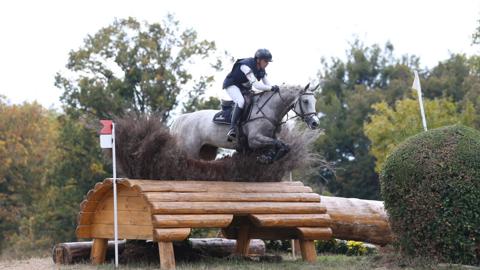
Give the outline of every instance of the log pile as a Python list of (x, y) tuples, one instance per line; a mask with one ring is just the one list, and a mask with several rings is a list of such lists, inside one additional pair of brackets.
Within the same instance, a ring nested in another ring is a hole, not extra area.
[[(333, 237), (348, 240), (358, 240), (383, 245), (391, 242), (392, 236), (382, 202), (334, 197), (322, 197), (300, 182), (257, 183), (204, 181), (168, 181), (120, 179), (118, 183), (118, 197), (119, 239), (138, 240), (150, 240), (158, 243), (160, 259), (162, 269), (175, 269), (174, 241), (182, 241), (188, 238), (193, 228), (221, 228), (225, 237), (236, 240), (234, 253), (245, 256), (250, 253), (249, 249), (250, 239), (299, 239), (303, 258), (307, 261), (315, 262), (316, 254), (313, 241), (329, 239)], [(97, 264), (105, 261), (109, 244), (108, 239), (113, 239), (113, 200), (111, 179), (106, 179), (91, 190), (81, 204), (81, 210), (78, 216), (77, 237), (93, 239), (90, 255), (92, 262)]]
[[(300, 182), (280, 182), (276, 183), (266, 182), (254, 183), (244, 182), (190, 181), (165, 181), (121, 179), (118, 183), (119, 238), (152, 240), (158, 242), (161, 265), (162, 269), (174, 269), (175, 265), (173, 242), (187, 239), (192, 228), (221, 228), (229, 239), (237, 239), (235, 253), (244, 256), (248, 255), (250, 239), (299, 239), (303, 259), (312, 263), (317, 259), (313, 240), (331, 239), (330, 218), (320, 200), (320, 196), (312, 192), (311, 188)], [(93, 263), (102, 263), (105, 259), (107, 247), (107, 240), (113, 237), (113, 226), (112, 180), (107, 179), (90, 191), (81, 205), (76, 233), (78, 238), (93, 238), (91, 257)]]

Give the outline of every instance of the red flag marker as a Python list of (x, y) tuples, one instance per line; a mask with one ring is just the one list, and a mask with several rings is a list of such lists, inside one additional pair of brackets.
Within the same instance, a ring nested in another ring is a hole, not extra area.
[(101, 130), (100, 131), (100, 144), (101, 148), (112, 148), (113, 144), (112, 129), (113, 131), (113, 121), (111, 120), (100, 120), (100, 121), (103, 126)]
[(100, 120), (100, 121), (103, 126), (101, 130), (100, 129), (100, 134), (112, 134), (112, 130), (113, 122), (112, 120)]

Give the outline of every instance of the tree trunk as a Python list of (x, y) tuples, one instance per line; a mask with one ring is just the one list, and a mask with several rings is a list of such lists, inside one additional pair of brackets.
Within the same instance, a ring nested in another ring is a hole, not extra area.
[[(54, 263), (59, 264), (70, 264), (90, 260), (90, 253), (93, 245), (93, 241), (88, 241), (84, 242), (71, 242), (56, 244), (52, 251), (52, 255)], [(106, 256), (107, 260), (114, 258), (114, 241), (108, 241), (107, 253)], [(119, 242), (119, 255), (125, 247), (125, 240)]]
[(382, 201), (365, 200), (348, 198), (321, 196), (322, 205), (327, 208), (327, 212), (330, 216), (332, 223), (331, 227), (333, 232), (333, 237), (338, 239), (362, 241), (381, 245), (385, 245), (391, 242), (393, 237), (386, 212)]

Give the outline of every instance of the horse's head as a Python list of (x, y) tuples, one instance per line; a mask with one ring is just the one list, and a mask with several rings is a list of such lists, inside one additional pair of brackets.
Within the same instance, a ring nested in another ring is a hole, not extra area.
[(319, 125), (319, 119), (317, 115), (316, 108), (316, 100), (314, 92), (319, 86), (318, 84), (314, 89), (310, 90), (309, 89), (310, 84), (306, 84), (308, 85), (299, 93), (299, 97), (294, 105), (293, 109), (296, 114), (305, 121), (310, 129), (316, 129)]

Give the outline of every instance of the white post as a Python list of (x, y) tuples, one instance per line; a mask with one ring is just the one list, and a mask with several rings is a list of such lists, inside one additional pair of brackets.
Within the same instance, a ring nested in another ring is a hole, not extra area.
[(115, 125), (116, 124), (112, 123), (112, 153), (113, 175), (113, 186), (114, 208), (114, 233), (115, 255), (115, 267), (118, 268), (118, 225), (117, 204), (117, 196), (116, 175), (116, 162), (115, 131)]
[(424, 131), (427, 131), (427, 126), (425, 114), (424, 110), (422, 93), (421, 88), (418, 72), (415, 70), (414, 69), (415, 79), (414, 77), (414, 82), (412, 88), (417, 90), (421, 115)]
[[(295, 252), (296, 254), (295, 245), (295, 241), (293, 238), (291, 241), (292, 253), (293, 259), (296, 259), (296, 255)], [(292, 171), (290, 171), (289, 174), (289, 181), (292, 182)]]

